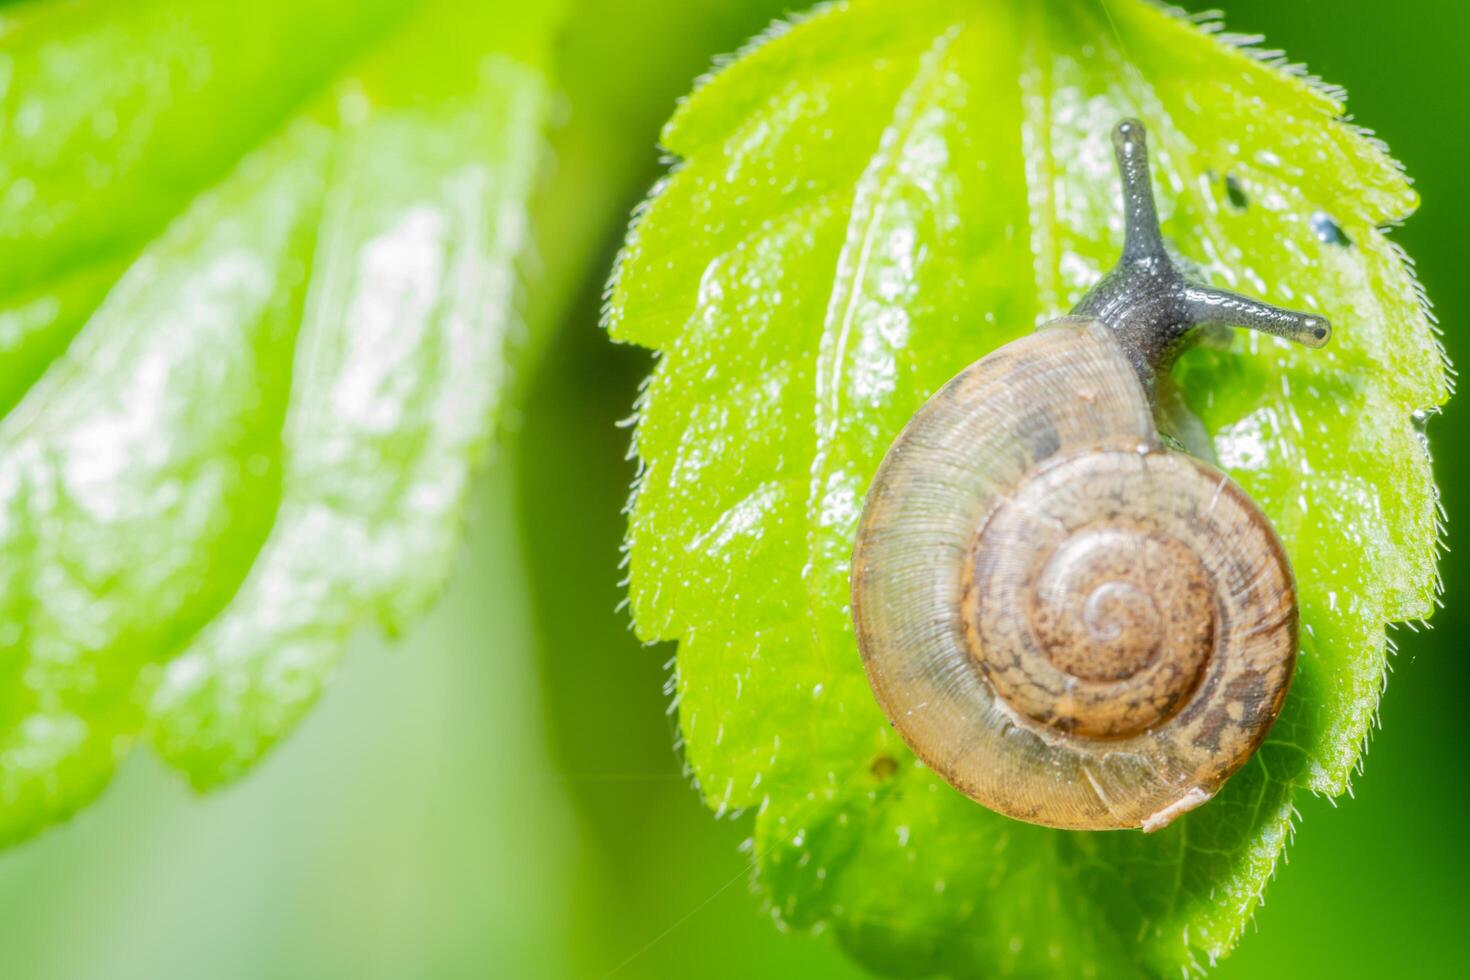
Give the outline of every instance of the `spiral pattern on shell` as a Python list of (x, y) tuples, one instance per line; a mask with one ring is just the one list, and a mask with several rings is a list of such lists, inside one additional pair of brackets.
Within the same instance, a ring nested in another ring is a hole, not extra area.
[(1062, 320), (1003, 348), (971, 366), (926, 403), (893, 445), (876, 476), (858, 534), (853, 566), (854, 622), (870, 681), (885, 711), (916, 754), (957, 788), (992, 809), (1030, 822), (1075, 829), (1156, 828), (1211, 797), (1260, 744), (1284, 701), (1296, 653), (1297, 608), (1289, 564), (1266, 517), (1232, 481), (1209, 465), (1160, 444), (1148, 399), (1108, 328), (1094, 320)]

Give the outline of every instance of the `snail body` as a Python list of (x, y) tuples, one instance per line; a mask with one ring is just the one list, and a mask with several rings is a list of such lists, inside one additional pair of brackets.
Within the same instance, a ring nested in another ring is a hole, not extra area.
[(1171, 263), (1158, 231), (1141, 124), (1125, 121), (1113, 135), (1124, 183), (1127, 240), (1120, 265), (1067, 316), (978, 360), (936, 393), (900, 433), (874, 477), (859, 527), (851, 571), (855, 631), (873, 691), (891, 721), (920, 758), (959, 790), (993, 810), (1028, 822), (1071, 829), (1156, 829), (1210, 799), (1263, 741), (1285, 698), (1297, 654), (1298, 607), (1289, 562), (1266, 516), (1232, 480), (1208, 463), (1170, 447), (1156, 422), (1156, 383), (1196, 326), (1225, 323), (1255, 327), (1314, 346), (1326, 343), (1330, 328), (1322, 317), (1283, 310), (1188, 281)]

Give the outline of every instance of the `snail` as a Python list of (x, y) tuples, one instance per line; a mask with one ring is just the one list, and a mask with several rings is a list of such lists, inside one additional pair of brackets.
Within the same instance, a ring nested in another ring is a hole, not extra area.
[(1123, 186), (1125, 241), (1121, 260), (1070, 313), (972, 363), (924, 404), (889, 448), (868, 491), (852, 557), (852, 612), (856, 637), (872, 689), (889, 720), (923, 763), (978, 803), (1018, 820), (1065, 829), (1157, 829), (1210, 799), (1260, 745), (1281, 709), (1296, 662), (1299, 614), (1292, 571), (1270, 521), (1234, 481), (1159, 431), (1171, 403), (1159, 397), (1160, 382), (1198, 327), (1244, 326), (1320, 348), (1331, 334), (1325, 318), (1280, 308), (1192, 281), (1171, 260), (1158, 225), (1143, 125), (1130, 119), (1115, 127), (1113, 142)]

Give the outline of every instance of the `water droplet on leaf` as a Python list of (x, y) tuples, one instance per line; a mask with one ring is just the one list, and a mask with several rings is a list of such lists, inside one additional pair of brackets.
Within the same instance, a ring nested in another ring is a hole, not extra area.
[(1311, 228), (1321, 243), (1345, 247), (1352, 245), (1352, 240), (1332, 217), (1321, 211), (1313, 212), (1309, 220)]

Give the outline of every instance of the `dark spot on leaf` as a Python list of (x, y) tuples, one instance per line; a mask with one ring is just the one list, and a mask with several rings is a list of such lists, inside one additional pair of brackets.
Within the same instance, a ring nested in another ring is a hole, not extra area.
[(1310, 221), (1310, 226), (1321, 243), (1343, 247), (1352, 246), (1351, 239), (1332, 217), (1321, 211), (1313, 212)]
[(873, 761), (870, 767), (870, 773), (879, 780), (885, 780), (890, 778), (898, 771), (898, 762), (889, 755), (879, 755)]
[(1250, 204), (1249, 198), (1237, 177), (1232, 174), (1228, 174), (1225, 179), (1226, 194), (1231, 205), (1238, 210), (1246, 210)]

